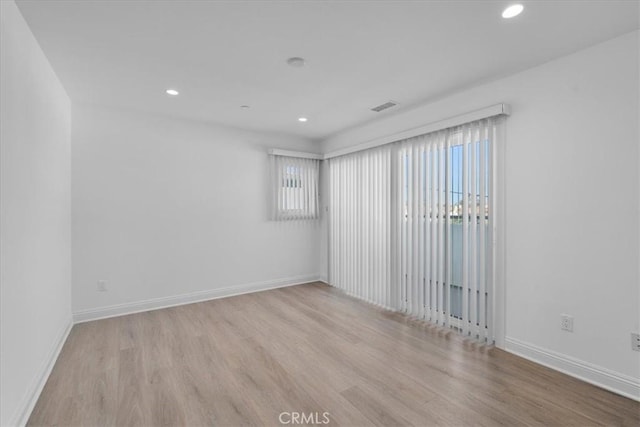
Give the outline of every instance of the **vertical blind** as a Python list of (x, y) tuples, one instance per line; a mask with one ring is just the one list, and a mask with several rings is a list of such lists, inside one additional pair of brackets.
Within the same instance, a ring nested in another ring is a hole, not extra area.
[(278, 220), (313, 219), (318, 217), (318, 193), (319, 171), (319, 160), (276, 155), (271, 155), (272, 204), (272, 219)]
[(393, 308), (391, 282), (392, 276), (391, 269), (391, 207), (390, 201), (392, 187), (391, 182), (392, 176), (390, 166), (393, 155), (389, 145), (329, 160), (330, 208), (330, 283), (350, 294), (387, 308)]
[(454, 128), (412, 138), (377, 148), (329, 159), (330, 257), (330, 283), (352, 295), (378, 305), (444, 326), (455, 328), (465, 335), (475, 337), (482, 341), (493, 342), (492, 324), (493, 248), (493, 151), (497, 119), (489, 118)]

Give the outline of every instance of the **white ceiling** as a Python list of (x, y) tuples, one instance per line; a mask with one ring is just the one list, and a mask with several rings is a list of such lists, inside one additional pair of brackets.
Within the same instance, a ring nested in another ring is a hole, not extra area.
[[(510, 20), (501, 19), (501, 11), (510, 1), (232, 1), (17, 1), (21, 11), (73, 101), (116, 106), (250, 129), (320, 139), (379, 117), (392, 114), (470, 85), (522, 70), (638, 28), (638, 1), (521, 1), (526, 6), (522, 15)], [(302, 56), (308, 61), (305, 68), (291, 68), (284, 62), (291, 56)], [(397, 101), (402, 105), (378, 114), (369, 109), (390, 100)], [(180, 96), (171, 98), (165, 94), (166, 87), (180, 90)], [(308, 123), (298, 123), (299, 115), (309, 117)], [(246, 103), (251, 109), (238, 108)]]

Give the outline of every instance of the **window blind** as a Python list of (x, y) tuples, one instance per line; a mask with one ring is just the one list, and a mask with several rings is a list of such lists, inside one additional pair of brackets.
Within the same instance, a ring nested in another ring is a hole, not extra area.
[(319, 159), (314, 159), (284, 156), (271, 154), (270, 158), (271, 164), (272, 209), (271, 216), (273, 220), (293, 220), (318, 218), (318, 192), (319, 170)]
[(330, 283), (350, 294), (383, 307), (404, 312), (414, 317), (459, 330), (462, 334), (492, 343), (493, 271), (493, 149), (498, 118), (489, 118), (453, 128), (416, 137), (372, 149), (329, 159), (330, 269)]
[(391, 207), (390, 200), (392, 187), (391, 182), (391, 165), (392, 151), (390, 145), (329, 160), (330, 226), (330, 283), (349, 294), (386, 308), (395, 308), (392, 303), (391, 272)]

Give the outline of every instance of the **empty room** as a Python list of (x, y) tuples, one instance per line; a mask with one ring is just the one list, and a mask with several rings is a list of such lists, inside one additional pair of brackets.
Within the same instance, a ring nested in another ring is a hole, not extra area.
[(0, 0), (0, 426), (640, 426), (640, 2), (636, 0), (262, 1), (157, 0)]

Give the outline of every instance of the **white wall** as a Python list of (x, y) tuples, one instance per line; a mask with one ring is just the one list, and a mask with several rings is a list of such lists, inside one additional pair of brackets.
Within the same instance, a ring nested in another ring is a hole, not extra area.
[[(103, 309), (119, 304), (135, 304), (125, 309), (140, 308), (140, 302), (201, 292), (206, 296), (219, 289), (266, 282), (277, 284), (317, 278), (320, 270), (318, 260), (320, 227), (318, 221), (273, 222), (269, 220), (268, 147), (313, 151), (319, 147), (308, 141), (255, 133), (133, 112), (81, 105), (73, 105), (72, 155), (73, 175), (73, 313), (93, 312), (86, 317), (118, 312)], [(108, 292), (97, 292), (97, 280), (107, 280)]]
[[(48, 362), (70, 322), (71, 245), (73, 256), (73, 312), (99, 312), (108, 307), (253, 284), (275, 284), (326, 276), (326, 236), (320, 222), (269, 222), (266, 146), (315, 152), (319, 147), (311, 142), (108, 108), (75, 105), (71, 132), (69, 100), (13, 2), (2, 2), (1, 137), (1, 366), (2, 372), (1, 425), (10, 424), (27, 414)], [(640, 379), (640, 354), (630, 351), (629, 332), (640, 330), (638, 250), (639, 220), (638, 36), (636, 32), (541, 66), (342, 133), (322, 144), (327, 152), (499, 102), (511, 103), (513, 114), (507, 122), (507, 336), (512, 340), (636, 380)], [(575, 332), (571, 334), (558, 330), (560, 312), (575, 316)], [(73, 240), (70, 244), (70, 156), (73, 170)], [(107, 280), (108, 292), (96, 292), (97, 280)], [(73, 135), (73, 149), (70, 153), (70, 131)]]
[[(640, 354), (630, 349), (630, 332), (640, 330), (638, 258), (639, 137), (638, 118), (638, 32), (634, 32), (518, 74), (449, 96), (410, 111), (402, 112), (330, 138), (323, 143), (325, 153), (504, 101), (512, 106), (513, 114), (507, 121), (506, 164), (506, 284), (507, 288), (506, 333), (512, 350), (558, 365), (581, 376), (593, 366), (601, 377), (613, 370), (612, 387), (622, 386), (625, 379), (637, 385), (625, 390), (637, 390), (640, 379)], [(561, 312), (575, 316), (575, 333), (562, 332), (558, 326)], [(553, 360), (554, 353), (563, 360)]]
[(48, 363), (56, 354), (57, 346), (65, 336), (71, 321), (70, 198), (70, 102), (50, 65), (13, 2), (1, 1), (0, 6), (1, 33), (0, 82), (0, 208), (1, 356), (0, 424), (4, 426), (24, 422), (47, 374)]

